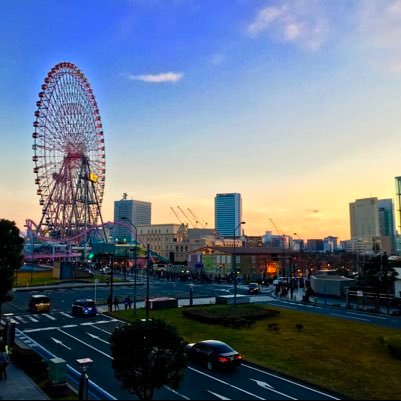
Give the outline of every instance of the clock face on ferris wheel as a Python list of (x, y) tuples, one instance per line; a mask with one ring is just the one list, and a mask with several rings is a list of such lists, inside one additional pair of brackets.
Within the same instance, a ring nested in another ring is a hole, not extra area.
[(72, 63), (62, 62), (53, 67), (46, 76), (36, 106), (33, 137), (33, 156), (35, 180), (39, 202), (42, 208), (42, 215), (37, 232), (51, 239), (78, 238), (87, 230), (97, 225), (104, 193), (106, 169), (104, 135), (98, 107), (90, 85), (83, 72)]

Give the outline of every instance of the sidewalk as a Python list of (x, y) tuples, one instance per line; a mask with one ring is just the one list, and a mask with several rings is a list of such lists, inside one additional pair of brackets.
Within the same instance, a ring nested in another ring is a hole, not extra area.
[(17, 368), (12, 364), (11, 362), (7, 368), (7, 379), (0, 380), (0, 400), (48, 400), (50, 399), (23, 371)]

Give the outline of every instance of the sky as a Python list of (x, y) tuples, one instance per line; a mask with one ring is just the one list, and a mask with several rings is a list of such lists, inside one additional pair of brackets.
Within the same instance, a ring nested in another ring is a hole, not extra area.
[(302, 239), (336, 236), (342, 241), (350, 238), (349, 203), (361, 198), (374, 197), (395, 199), (394, 177), (401, 175), (401, 0), (101, 0), (14, 0), (0, 2), (0, 93), (2, 100), (0, 104), (0, 217), (15, 221), (22, 231), (27, 218), (39, 223), (41, 211), (34, 181), (32, 139), (34, 113), (42, 83), (49, 70), (60, 61), (75, 63), (88, 78), (98, 103), (104, 130), (106, 153), (106, 181), (102, 213), (104, 221), (112, 221), (114, 202), (127, 193), (128, 198), (152, 202), (152, 224), (179, 223), (170, 208), (191, 209), (199, 219), (214, 228), (214, 198), (217, 193), (238, 192), (242, 195), (244, 231), (248, 235), (261, 235), (268, 231), (278, 234), (297, 234)]

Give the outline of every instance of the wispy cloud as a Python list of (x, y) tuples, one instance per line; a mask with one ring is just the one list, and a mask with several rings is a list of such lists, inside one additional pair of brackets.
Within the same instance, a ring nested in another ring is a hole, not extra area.
[(183, 78), (183, 74), (181, 73), (167, 72), (163, 73), (155, 74), (149, 74), (137, 75), (129, 74), (128, 77), (129, 80), (136, 80), (145, 82), (150, 83), (163, 83), (167, 82), (171, 83), (175, 83), (179, 81)]
[(360, 0), (357, 17), (357, 24), (364, 47), (365, 47), (376, 54), (375, 59), (380, 61), (381, 64), (385, 63), (388, 69), (395, 71), (400, 71), (401, 61), (401, 0), (383, 0), (379, 1), (371, 0)]
[(277, 5), (264, 7), (258, 11), (252, 22), (248, 25), (247, 30), (248, 34), (253, 38), (258, 37), (264, 33), (269, 35), (271, 39), (294, 44), (302, 48), (312, 51), (319, 49), (326, 40), (329, 32), (329, 25), (321, 2), (314, 0), (292, 0), (290, 1), (278, 1)]

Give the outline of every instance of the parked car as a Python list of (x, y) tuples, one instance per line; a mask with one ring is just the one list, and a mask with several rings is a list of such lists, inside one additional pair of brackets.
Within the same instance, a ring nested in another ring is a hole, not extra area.
[(260, 292), (260, 287), (258, 283), (249, 283), (248, 288), (248, 292), (252, 294), (256, 294)]
[(71, 312), (73, 315), (88, 316), (96, 316), (97, 312), (97, 309), (94, 300), (90, 299), (77, 299), (72, 305)]
[(29, 303), (29, 311), (34, 313), (45, 312), (49, 312), (51, 308), (50, 298), (46, 295), (42, 294), (36, 294), (31, 296)]
[(241, 364), (242, 358), (241, 354), (224, 342), (216, 340), (204, 340), (199, 342), (187, 344), (186, 349), (186, 353), (189, 360), (201, 365), (205, 366), (210, 370), (222, 368), (233, 369)]

